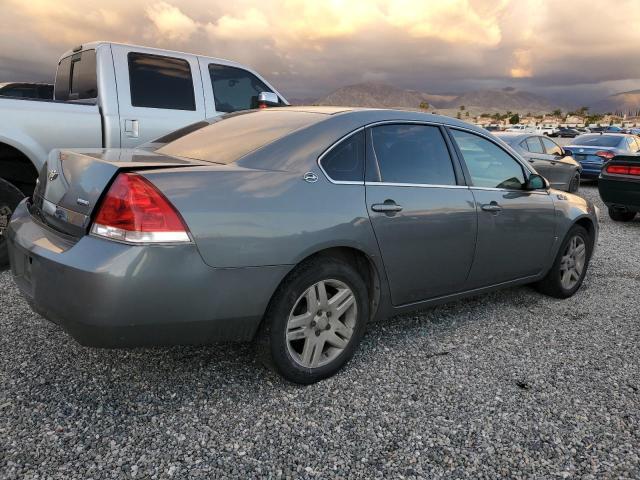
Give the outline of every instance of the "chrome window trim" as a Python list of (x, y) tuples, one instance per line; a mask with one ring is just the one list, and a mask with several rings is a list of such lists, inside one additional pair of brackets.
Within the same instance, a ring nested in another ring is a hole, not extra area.
[[(364, 180), (360, 181), (347, 181), (333, 180), (330, 176), (325, 170), (322, 165), (322, 159), (332, 151), (336, 147), (341, 143), (357, 133), (364, 131), (365, 127), (363, 126), (357, 129), (350, 132), (343, 136), (326, 149), (318, 158), (317, 161), (318, 166), (324, 175), (332, 184), (343, 185), (363, 185), (365, 184)], [(364, 177), (364, 171), (363, 174)]]
[(408, 183), (386, 182), (379, 182), (367, 181), (364, 186), (382, 186), (405, 187), (433, 188), (461, 189), (469, 189), (470, 187), (466, 185), (457, 185), (435, 184), (430, 184)]
[(517, 193), (531, 193), (545, 195), (549, 195), (550, 192), (546, 190), (542, 191), (543, 190), (534, 190), (514, 189), (487, 187), (471, 186), (470, 189), (472, 190), (493, 191), (497, 191)]

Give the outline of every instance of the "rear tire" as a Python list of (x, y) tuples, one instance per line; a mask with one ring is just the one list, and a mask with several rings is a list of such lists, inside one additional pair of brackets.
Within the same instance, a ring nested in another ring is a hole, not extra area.
[(326, 257), (313, 259), (300, 265), (285, 280), (275, 293), (266, 312), (257, 340), (258, 351), (264, 363), (289, 381), (300, 384), (311, 384), (335, 374), (351, 359), (364, 333), (369, 315), (369, 302), (366, 283), (351, 265), (339, 259)]
[(545, 277), (534, 285), (537, 290), (551, 297), (564, 299), (570, 297), (580, 288), (586, 275), (593, 247), (593, 241), (586, 229), (579, 225), (574, 225), (567, 234), (561, 245), (553, 265)]
[(577, 193), (579, 189), (580, 185), (580, 174), (576, 173), (574, 177), (572, 179), (569, 185), (569, 193)]
[(7, 245), (5, 231), (12, 213), (24, 196), (20, 190), (4, 179), (0, 178), (0, 270), (9, 264)]
[(611, 208), (609, 208), (608, 211), (610, 217), (613, 221), (622, 222), (629, 222), (633, 220), (636, 216), (636, 212), (619, 211)]

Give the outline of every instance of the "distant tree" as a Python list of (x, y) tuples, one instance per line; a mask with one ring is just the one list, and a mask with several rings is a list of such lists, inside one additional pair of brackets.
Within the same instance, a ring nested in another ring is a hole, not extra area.
[(509, 118), (509, 123), (513, 125), (516, 124), (518, 124), (520, 122), (520, 118), (518, 113), (514, 114)]
[(562, 111), (559, 109), (555, 109), (554, 111), (553, 109), (552, 115), (555, 116), (560, 117), (562, 115)]
[(470, 112), (467, 110), (465, 114), (466, 117), (469, 117), (470, 116)]
[(459, 119), (461, 119), (461, 112), (459, 111), (458, 110), (456, 118)]
[(424, 101), (420, 103), (419, 108), (424, 110), (428, 110), (430, 108), (430, 104), (428, 102)]
[(465, 106), (463, 105), (462, 105), (458, 108), (462, 111), (466, 110), (465, 109)]

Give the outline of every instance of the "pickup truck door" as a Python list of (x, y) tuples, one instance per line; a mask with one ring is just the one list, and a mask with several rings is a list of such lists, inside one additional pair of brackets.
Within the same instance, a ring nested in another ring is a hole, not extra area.
[(205, 106), (202, 83), (197, 56), (178, 53), (164, 53), (151, 49), (113, 45), (112, 49), (118, 92), (121, 144), (122, 148), (132, 148), (190, 124), (203, 120), (205, 116)]

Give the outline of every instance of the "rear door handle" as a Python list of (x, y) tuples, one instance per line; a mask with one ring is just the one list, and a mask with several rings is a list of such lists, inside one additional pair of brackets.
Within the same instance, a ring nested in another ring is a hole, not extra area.
[(393, 213), (401, 211), (403, 208), (402, 206), (398, 205), (392, 200), (388, 200), (381, 204), (373, 204), (371, 207), (372, 211), (376, 212), (385, 213)]
[(502, 208), (497, 202), (492, 202), (488, 204), (483, 204), (481, 207), (483, 211), (494, 212), (499, 212), (503, 209)]
[(126, 135), (130, 137), (137, 138), (139, 137), (139, 124), (138, 120), (125, 120), (124, 131)]

